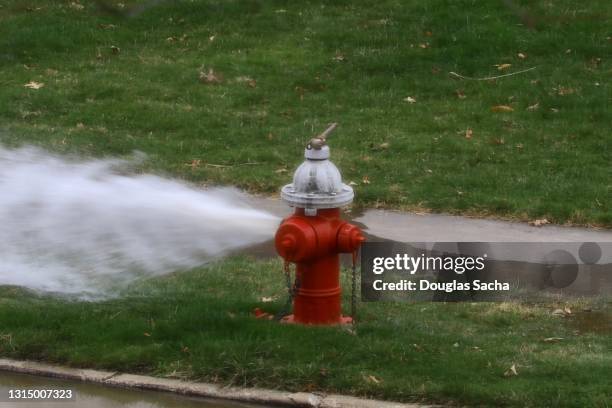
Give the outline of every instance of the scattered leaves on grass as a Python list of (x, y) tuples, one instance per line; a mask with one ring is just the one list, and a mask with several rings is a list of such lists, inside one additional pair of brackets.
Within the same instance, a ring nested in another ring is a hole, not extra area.
[(509, 369), (504, 372), (504, 377), (507, 377), (518, 376), (518, 372), (515, 364), (512, 364), (512, 365)]
[(40, 82), (32, 81), (31, 81), (27, 83), (23, 86), (29, 89), (37, 90), (45, 86), (45, 84)]
[(550, 223), (547, 219), (543, 218), (545, 219), (536, 219), (528, 222), (529, 225), (536, 227), (540, 227), (542, 226)]
[(505, 105), (497, 105), (492, 107), (491, 106), (491, 111), (496, 113), (503, 112), (513, 112), (514, 110), (511, 106)]
[(410, 104), (416, 103), (416, 99), (410, 96), (407, 97), (403, 99), (405, 102), (412, 103)]
[(502, 71), (507, 69), (511, 67), (512, 65), (508, 63), (503, 63), (505, 64), (495, 64), (494, 66), (500, 71)]
[(199, 78), (200, 82), (206, 84), (218, 84), (222, 82), (223, 81), (223, 77), (221, 74), (217, 73), (211, 68), (209, 68), (208, 71), (200, 71)]
[(464, 137), (469, 140), (471, 140), (473, 136), (473, 130), (471, 128), (467, 128), (469, 129), (466, 129)]

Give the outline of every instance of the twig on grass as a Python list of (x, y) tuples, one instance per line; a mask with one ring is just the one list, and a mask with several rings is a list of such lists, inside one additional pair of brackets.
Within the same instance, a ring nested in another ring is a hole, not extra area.
[(490, 77), (478, 78), (470, 77), (459, 74), (455, 72), (449, 72), (449, 75), (456, 78), (470, 80), (482, 81), (491, 80), (507, 77), (524, 73), (535, 69), (538, 67), (532, 67), (527, 69), (511, 73), (495, 76)]

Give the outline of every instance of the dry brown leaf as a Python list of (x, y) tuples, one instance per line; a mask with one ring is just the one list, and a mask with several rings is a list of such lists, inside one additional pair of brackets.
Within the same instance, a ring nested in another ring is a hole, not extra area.
[(459, 99), (465, 99), (466, 97), (466, 96), (463, 90), (459, 90), (459, 89), (455, 91), (456, 94)]
[(511, 67), (512, 65), (508, 63), (503, 63), (505, 64), (498, 64), (494, 65), (498, 70), (502, 71), (507, 69)]
[(332, 59), (333, 60), (338, 62), (342, 62), (346, 61), (346, 58), (344, 54), (339, 52), (338, 51)]
[(514, 110), (511, 106), (505, 105), (499, 105), (491, 107), (491, 111), (494, 112), (513, 112)]
[(515, 364), (512, 364), (512, 365), (509, 369), (504, 372), (504, 375), (505, 377), (518, 376), (518, 372)]
[(144, 336), (149, 337), (151, 336), (151, 334), (147, 332), (144, 332)]
[(528, 224), (532, 226), (539, 227), (550, 223), (547, 219), (543, 218), (545, 219), (538, 219), (530, 221), (529, 222)]
[(530, 111), (534, 111), (539, 109), (539, 102), (536, 102), (536, 103), (527, 107), (527, 110)]
[(472, 139), (473, 135), (473, 130), (471, 128), (467, 128), (469, 129), (466, 129), (465, 134), (465, 138), (469, 140)]
[(383, 381), (372, 375), (368, 375), (365, 377), (366, 381), (376, 384), (379, 384)]
[(45, 84), (40, 82), (32, 81), (30, 81), (24, 85), (24, 87), (31, 89), (37, 90), (45, 86)]
[(575, 93), (575, 89), (571, 88), (563, 87), (564, 86), (560, 86), (556, 88), (556, 90), (559, 96), (563, 96), (570, 95)]
[(212, 68), (208, 68), (208, 72), (201, 71), (199, 75), (199, 78), (200, 82), (207, 84), (217, 84), (221, 83), (223, 79), (221, 74), (216, 73)]
[(367, 175), (365, 176), (363, 176), (362, 181), (363, 184), (369, 184), (371, 183)]

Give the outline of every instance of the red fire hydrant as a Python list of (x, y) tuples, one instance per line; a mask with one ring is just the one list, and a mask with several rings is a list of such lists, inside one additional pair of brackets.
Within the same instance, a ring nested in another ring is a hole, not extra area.
[(326, 144), (326, 137), (335, 128), (334, 124), (320, 136), (311, 140), (305, 151), (306, 160), (295, 172), (292, 184), (284, 186), (281, 192), (281, 198), (291, 206), (295, 207), (295, 212), (281, 223), (275, 238), (275, 245), (278, 253), (287, 262), (291, 262), (297, 264), (295, 292), (293, 300), (293, 314), (283, 318), (285, 322), (322, 325), (329, 324), (349, 323), (352, 318), (341, 316), (340, 253), (355, 253), (364, 239), (359, 228), (341, 219), (340, 208), (352, 202), (354, 195), (352, 188), (342, 183), (340, 173), (334, 164), (329, 161), (329, 148)]

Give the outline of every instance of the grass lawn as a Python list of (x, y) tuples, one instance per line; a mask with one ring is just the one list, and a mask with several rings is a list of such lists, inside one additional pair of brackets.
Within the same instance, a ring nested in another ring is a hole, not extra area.
[[(92, 1), (4, 0), (0, 4), (0, 142), (11, 145), (35, 143), (57, 151), (94, 155), (125, 155), (139, 149), (150, 156), (143, 170), (162, 172), (203, 184), (233, 184), (256, 192), (275, 193), (300, 161), (305, 141), (334, 120), (342, 125), (332, 137), (333, 157), (348, 181), (356, 182), (358, 204), (499, 216), (518, 219), (547, 218), (552, 222), (612, 226), (611, 193), (611, 24), (612, 8), (609, 0), (552, 0), (545, 2), (518, 1), (514, 8), (501, 1), (301, 1), (169, 1), (128, 19), (101, 12)], [(460, 79), (455, 74), (479, 78), (516, 73), (532, 67), (536, 69), (493, 80)], [(136, 2), (123, 0), (126, 10)]]
[[(610, 311), (610, 303), (603, 300), (588, 304), (583, 301), (553, 303), (545, 305), (466, 303), (455, 304), (425, 303), (412, 304), (366, 303), (360, 306), (356, 335), (339, 328), (316, 328), (285, 325), (253, 318), (252, 309), (262, 307), (271, 313), (281, 309), (285, 299), (280, 261), (259, 261), (237, 257), (203, 268), (142, 282), (130, 288), (119, 298), (98, 303), (65, 300), (35, 295), (19, 289), (5, 287), (0, 290), (0, 356), (42, 360), (77, 366), (146, 373), (153, 375), (300, 391), (327, 391), (406, 401), (453, 402), (460, 404), (495, 406), (543, 406), (608, 407), (610, 403), (610, 368), (612, 364), (612, 337), (609, 332), (587, 331), (578, 323), (579, 311), (588, 306), (597, 319), (597, 309)], [(553, 316), (551, 312), (558, 307), (570, 307), (576, 316), (566, 318)], [(262, 297), (274, 297), (274, 302), (262, 303)], [(507, 373), (514, 364), (518, 376)]]

